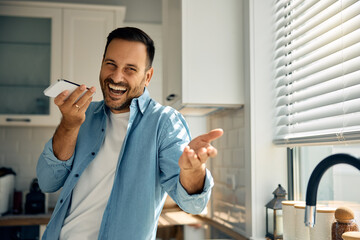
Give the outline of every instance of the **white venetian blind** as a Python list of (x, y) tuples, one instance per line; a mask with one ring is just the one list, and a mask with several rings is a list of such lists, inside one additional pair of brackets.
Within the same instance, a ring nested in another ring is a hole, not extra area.
[(332, 143), (336, 141), (347, 141), (360, 140), (360, 0), (278, 0), (276, 7), (275, 79), (276, 95), (276, 125), (274, 143), (292, 145), (322, 143)]

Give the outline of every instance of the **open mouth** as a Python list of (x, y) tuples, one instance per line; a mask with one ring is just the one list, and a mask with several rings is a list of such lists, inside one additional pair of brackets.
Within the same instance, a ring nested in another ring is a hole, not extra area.
[(122, 96), (127, 90), (127, 88), (122, 86), (117, 85), (110, 83), (108, 85), (110, 93), (117, 96)]

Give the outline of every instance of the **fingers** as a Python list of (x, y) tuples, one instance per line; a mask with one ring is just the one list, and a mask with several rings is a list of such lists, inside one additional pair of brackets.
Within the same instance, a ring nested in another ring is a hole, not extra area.
[(65, 101), (69, 94), (69, 92), (70, 91), (66, 90), (64, 91), (57, 96), (54, 100), (54, 103), (58, 106), (59, 106), (63, 105)]
[(203, 163), (205, 163), (208, 159), (210, 157), (212, 158), (217, 156), (217, 149), (211, 146), (210, 146), (206, 148), (202, 148), (196, 153), (199, 160)]
[(91, 87), (86, 93), (83, 92), (87, 89), (85, 85), (80, 85), (74, 92), (69, 95), (69, 91), (67, 90), (66, 90), (60, 94), (54, 99), (54, 103), (59, 107), (66, 104), (69, 107), (74, 106), (78, 106), (81, 108), (85, 105), (86, 105), (90, 98), (92, 97), (96, 90), (95, 87)]
[(189, 149), (191, 148), (188, 146), (186, 146), (183, 153), (182, 157), (180, 159), (179, 164), (181, 168), (185, 170), (189, 170), (199, 168), (199, 167), (201, 164), (200, 160), (199, 160), (197, 155), (193, 149)]
[[(76, 103), (76, 104), (81, 107), (79, 108), (84, 108), (87, 103), (88, 103), (90, 98), (92, 99), (92, 96), (95, 91), (95, 87), (91, 87), (80, 99), (76, 98), (77, 99), (78, 99)], [(81, 92), (79, 97), (80, 97), (83, 92)], [(87, 110), (87, 107), (86, 108)]]
[(209, 157), (216, 157), (217, 155), (217, 151), (214, 147), (210, 146), (206, 148), (202, 148), (200, 149), (196, 152), (188, 146), (187, 146), (184, 151), (189, 162), (191, 166), (191, 167), (197, 167), (201, 164), (205, 164)]
[(214, 129), (207, 133), (200, 136), (199, 137), (201, 140), (209, 143), (222, 136), (223, 134), (223, 130), (220, 128), (216, 129)]
[(85, 104), (80, 107), (79, 105), (79, 112), (84, 113), (85, 113), (90, 104), (92, 100), (92, 97), (90, 97)]

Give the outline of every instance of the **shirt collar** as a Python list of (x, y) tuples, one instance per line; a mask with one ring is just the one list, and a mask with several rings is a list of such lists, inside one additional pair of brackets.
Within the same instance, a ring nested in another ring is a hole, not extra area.
[(131, 104), (130, 107), (137, 106), (143, 115), (150, 101), (150, 95), (146, 87), (145, 86), (143, 94), (140, 97), (136, 98), (133, 99)]
[[(143, 115), (150, 101), (150, 95), (146, 87), (145, 86), (143, 94), (137, 98), (134, 98), (131, 103), (130, 107), (138, 107)], [(103, 100), (103, 104), (101, 104), (96, 108), (94, 112), (95, 114), (100, 112), (102, 109), (106, 115), (107, 112), (107, 108), (108, 109)]]

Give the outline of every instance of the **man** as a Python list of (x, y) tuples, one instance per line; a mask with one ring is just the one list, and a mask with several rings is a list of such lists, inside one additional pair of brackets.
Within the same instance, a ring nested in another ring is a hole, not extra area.
[(183, 210), (196, 214), (200, 213), (205, 207), (208, 201), (213, 183), (210, 173), (205, 167), (205, 163), (209, 157), (215, 157), (218, 151), (210, 145), (211, 141), (221, 136), (223, 130), (217, 129), (196, 138), (190, 142), (189, 130), (181, 114), (169, 107), (162, 106), (150, 98), (147, 89), (153, 73), (152, 63), (155, 51), (153, 42), (149, 36), (138, 28), (118, 28), (109, 34), (102, 62), (100, 74), (100, 83), (104, 101), (91, 103), (95, 87), (91, 88), (81, 97), (86, 88), (83, 84), (71, 94), (65, 91), (54, 99), (62, 114), (62, 119), (53, 136), (45, 146), (37, 164), (37, 173), (41, 189), (47, 193), (63, 188), (45, 233), (43, 239), (155, 239), (158, 219), (166, 197), (167, 192)]

